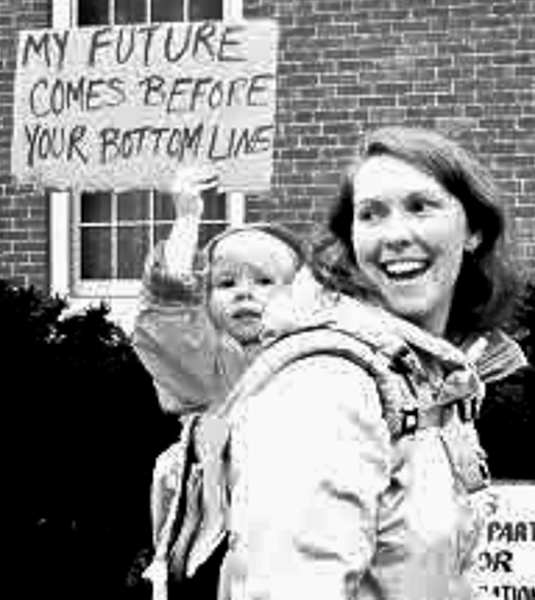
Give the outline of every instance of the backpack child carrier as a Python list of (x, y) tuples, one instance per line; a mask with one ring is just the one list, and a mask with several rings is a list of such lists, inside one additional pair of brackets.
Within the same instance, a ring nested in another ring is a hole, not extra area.
[[(480, 446), (473, 423), (485, 390), (476, 374), (460, 365), (451, 365), (451, 370), (438, 391), (427, 384), (428, 375), (415, 354), (406, 346), (400, 344), (390, 347), (375, 340), (326, 325), (321, 325), (292, 332), (272, 342), (253, 363), (223, 405), (201, 416), (192, 418), (172, 452), (167, 451), (168, 467), (157, 465), (153, 480), (153, 514), (155, 549), (154, 560), (144, 575), (153, 582), (153, 600), (166, 600), (171, 586), (191, 581), (208, 560), (222, 560), (226, 537), (226, 510), (230, 502), (225, 479), (231, 430), (231, 411), (265, 386), (273, 375), (299, 360), (318, 355), (331, 355), (349, 361), (369, 374), (375, 381), (393, 443), (425, 427), (438, 426), (455, 474), (469, 493), (485, 488), (489, 482), (484, 453)], [(204, 447), (204, 460), (196, 453), (199, 446)], [(174, 480), (174, 485), (167, 485), (170, 475)]]

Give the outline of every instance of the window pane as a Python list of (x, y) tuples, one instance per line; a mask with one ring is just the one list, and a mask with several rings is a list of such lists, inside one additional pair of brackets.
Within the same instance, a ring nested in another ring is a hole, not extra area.
[(138, 279), (141, 275), (145, 258), (149, 250), (149, 230), (148, 226), (137, 226), (133, 227), (121, 227), (118, 231), (118, 270), (117, 277), (120, 279)]
[(149, 192), (139, 190), (121, 193), (117, 195), (118, 215), (118, 220), (121, 221), (149, 220)]
[(108, 24), (109, 22), (109, 0), (79, 0), (78, 5), (78, 24), (84, 26)]
[(223, 0), (190, 0), (190, 9), (189, 20), (213, 20), (222, 19), (223, 13)]
[(225, 228), (225, 224), (221, 223), (202, 223), (199, 234), (199, 247), (203, 248), (210, 239), (216, 235), (222, 232)]
[(170, 224), (163, 224), (154, 226), (154, 239), (155, 243), (159, 242), (160, 240), (165, 239), (169, 236), (171, 229), (172, 225)]
[[(137, 279), (141, 277), (144, 262), (152, 244), (168, 237), (175, 217), (174, 204), (170, 194), (137, 190), (119, 194), (104, 192), (84, 192), (79, 195), (79, 211), (75, 241), (80, 259), (80, 280), (114, 280)], [(78, 8), (78, 25), (86, 26), (148, 22), (149, 18), (155, 22), (179, 22), (187, 20), (223, 19), (223, 0), (73, 0)], [(215, 189), (203, 193), (204, 211), (200, 232), (199, 246), (203, 246), (226, 226), (226, 203), (224, 194), (217, 194)]]
[(224, 220), (226, 215), (226, 202), (224, 193), (218, 193), (216, 189), (212, 188), (203, 193), (204, 207), (203, 218), (209, 220)]
[(112, 277), (111, 260), (111, 228), (95, 227), (83, 229), (81, 233), (81, 255), (82, 259), (81, 266), (81, 275), (82, 279), (109, 279)]
[(97, 192), (93, 193), (85, 192), (81, 194), (81, 223), (94, 223), (98, 222), (103, 223), (111, 222), (111, 203), (112, 197), (110, 193), (106, 192)]
[(146, 22), (146, 12), (145, 7), (146, 5), (144, 0), (115, 0), (115, 21), (117, 24), (138, 23)]
[(174, 209), (173, 200), (171, 194), (162, 192), (156, 192), (154, 202), (154, 218), (159, 221), (164, 220), (173, 220), (175, 216)]
[(183, 21), (184, 19), (184, 0), (152, 0), (152, 20), (156, 22)]

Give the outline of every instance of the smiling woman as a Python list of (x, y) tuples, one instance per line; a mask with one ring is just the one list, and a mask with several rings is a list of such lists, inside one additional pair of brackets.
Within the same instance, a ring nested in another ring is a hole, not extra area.
[(490, 175), (462, 147), (434, 131), (389, 127), (370, 134), (346, 173), (328, 225), (330, 241), (319, 246), (315, 258), (315, 274), (334, 294), (304, 322), (297, 320), (255, 360), (219, 415), (230, 425), (231, 547), (225, 563), (225, 587), (231, 600), (306, 598), (322, 600), (326, 598), (412, 600), (468, 600), (479, 596), (468, 578), (486, 513), (488, 472), (474, 423), (485, 394), (484, 383), (505, 378), (527, 363), (517, 344), (498, 329), (511, 301), (512, 277), (502, 258), (504, 223)]
[[(367, 297), (378, 295), (388, 305), (389, 292), (409, 288), (408, 283), (415, 284), (418, 273), (430, 286), (420, 290), (423, 302), (430, 303), (434, 286), (442, 286), (442, 293), (451, 294), (451, 308), (447, 311), (446, 336), (458, 341), (470, 335), (488, 330), (500, 325), (514, 307), (517, 296), (518, 282), (505, 248), (505, 221), (498, 190), (489, 171), (458, 144), (434, 131), (398, 128), (385, 128), (370, 135), (360, 154), (344, 176), (339, 197), (332, 210), (328, 226), (329, 236), (317, 249), (316, 274), (327, 286)], [(415, 271), (405, 259), (417, 260), (423, 272)]]
[(465, 251), (474, 250), (477, 245), (477, 234), (470, 232), (462, 203), (445, 190), (435, 179), (400, 159), (386, 155), (380, 155), (368, 159), (353, 177), (354, 194), (353, 199), (354, 212), (352, 240), (356, 260), (362, 272), (374, 286), (383, 303), (391, 311), (412, 321), (428, 330), (440, 335), (444, 332), (451, 305), (454, 287)]

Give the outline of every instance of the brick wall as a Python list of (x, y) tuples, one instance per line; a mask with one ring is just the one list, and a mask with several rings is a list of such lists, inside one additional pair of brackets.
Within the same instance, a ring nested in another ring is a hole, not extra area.
[[(304, 229), (323, 218), (330, 199), (335, 194), (340, 173), (362, 130), (378, 124), (406, 123), (439, 126), (455, 134), (491, 167), (503, 188), (522, 263), (535, 271), (535, 0), (244, 0), (245, 17), (273, 17), (280, 23), (278, 118), (273, 193), (249, 199), (248, 219), (278, 219)], [(43, 287), (47, 286), (47, 216), (45, 199), (28, 188), (16, 187), (9, 174), (13, 74), (17, 30), (50, 25), (50, 2), (46, 0), (0, 0), (0, 276)]]
[(46, 201), (43, 196), (35, 193), (30, 187), (16, 187), (10, 173), (10, 150), (12, 127), (12, 111), (16, 40), (17, 30), (50, 26), (49, 0), (0, 0), (0, 277), (11, 279), (22, 285), (33, 284), (39, 287), (46, 288), (48, 271), (47, 262), (47, 224)]
[(273, 196), (253, 199), (250, 204), (250, 218), (278, 218), (293, 223), (312, 222), (322, 218), (329, 200), (336, 191), (340, 170), (351, 153), (361, 130), (380, 124), (406, 124), (438, 126), (456, 136), (490, 166), (501, 184), (513, 223), (518, 255), (525, 265), (535, 269), (535, 1), (531, 0), (283, 0), (244, 0), (246, 16), (275, 17), (281, 26), (279, 77), (278, 132)]

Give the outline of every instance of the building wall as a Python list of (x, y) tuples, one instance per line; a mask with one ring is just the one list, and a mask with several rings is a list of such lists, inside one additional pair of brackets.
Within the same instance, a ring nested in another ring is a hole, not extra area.
[(518, 255), (526, 266), (535, 269), (535, 2), (531, 0), (316, 0), (245, 0), (246, 17), (275, 17), (281, 26), (279, 78), (278, 134), (275, 161), (274, 194), (269, 198), (259, 198), (250, 205), (250, 218), (277, 218), (296, 223), (321, 219), (331, 197), (335, 194), (341, 168), (352, 152), (359, 135), (365, 129), (382, 124), (408, 124), (437, 126), (456, 136), (490, 166), (501, 185), (512, 219)]
[(47, 205), (45, 197), (37, 193), (30, 187), (16, 186), (10, 174), (10, 152), (12, 125), (13, 89), (17, 33), (19, 30), (46, 27), (50, 26), (51, 13), (49, 0), (0, 0), (0, 278), (10, 279), (21, 285), (33, 284), (37, 287), (46, 289), (48, 282), (48, 254)]
[[(304, 230), (322, 219), (336, 190), (339, 176), (362, 131), (380, 124), (406, 124), (438, 126), (456, 136), (490, 166), (503, 188), (521, 265), (535, 272), (535, 0), (244, 0), (244, 17), (274, 17), (280, 25), (277, 132), (272, 193), (248, 199), (247, 219), (272, 219), (286, 222)], [(45, 0), (0, 0), (0, 277), (46, 289), (48, 283), (47, 200), (27, 187), (16, 187), (10, 175), (10, 148), (16, 32), (21, 29), (50, 26), (50, 2)]]

